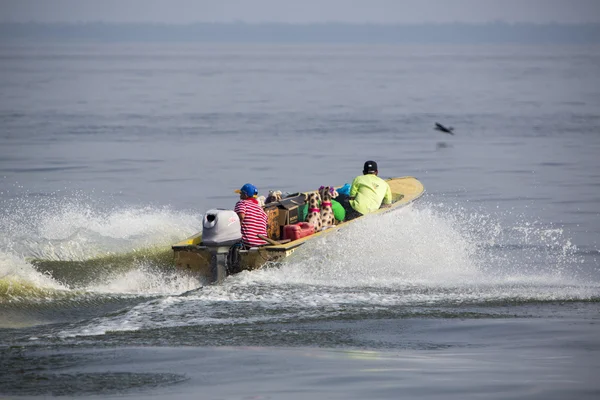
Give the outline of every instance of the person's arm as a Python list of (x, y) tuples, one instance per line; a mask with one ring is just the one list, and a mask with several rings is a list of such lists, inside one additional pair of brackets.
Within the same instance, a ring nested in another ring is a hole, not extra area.
[(234, 211), (238, 216), (240, 220), (240, 223), (242, 223), (245, 217), (245, 209), (244, 204), (240, 201), (238, 202), (237, 202), (234, 208)]
[(356, 178), (353, 181), (349, 194), (349, 199), (353, 201), (358, 193), (358, 189), (359, 185)]
[(392, 202), (392, 194), (390, 186), (389, 186), (386, 181), (386, 192), (385, 196), (383, 200), (383, 204), (386, 205), (390, 205)]
[(386, 181), (386, 192), (382, 201), (382, 203), (380, 206), (380, 208), (387, 208), (391, 207), (392, 196), (390, 187), (389, 186)]

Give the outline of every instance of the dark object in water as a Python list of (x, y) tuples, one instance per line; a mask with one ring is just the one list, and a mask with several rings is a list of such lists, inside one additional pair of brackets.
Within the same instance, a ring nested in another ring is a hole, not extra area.
[(452, 147), (452, 145), (445, 142), (438, 142), (436, 145), (436, 149), (438, 150)]
[(446, 127), (441, 124), (436, 122), (435, 124), (435, 128), (434, 129), (442, 132), (450, 134), (450, 135), (454, 135), (453, 130), (455, 128), (451, 127)]

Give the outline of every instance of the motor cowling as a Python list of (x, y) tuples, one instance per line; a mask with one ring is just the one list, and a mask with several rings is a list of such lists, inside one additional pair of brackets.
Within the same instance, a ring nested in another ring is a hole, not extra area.
[(202, 244), (206, 246), (229, 246), (240, 241), (241, 241), (241, 224), (238, 216), (233, 210), (219, 209), (211, 209), (205, 213), (203, 220), (202, 239)]

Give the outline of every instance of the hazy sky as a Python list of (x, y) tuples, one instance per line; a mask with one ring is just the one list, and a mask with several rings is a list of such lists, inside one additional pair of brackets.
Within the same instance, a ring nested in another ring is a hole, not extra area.
[(496, 20), (545, 23), (554, 21), (567, 23), (590, 22), (600, 22), (600, 0), (0, 0), (0, 21), (24, 22), (29, 21), (56, 22), (70, 22), (83, 21), (188, 23), (199, 21), (289, 22), (293, 23), (334, 21), (343, 22), (404, 23), (435, 22), (486, 22)]

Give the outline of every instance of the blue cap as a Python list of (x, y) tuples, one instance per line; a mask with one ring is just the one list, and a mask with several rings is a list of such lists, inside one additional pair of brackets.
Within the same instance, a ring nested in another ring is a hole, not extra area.
[(244, 193), (249, 197), (253, 197), (258, 195), (258, 189), (253, 185), (249, 183), (245, 183), (241, 188), (242, 189), (235, 190), (236, 193)]

